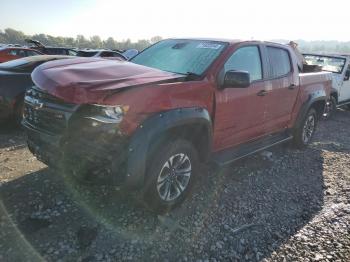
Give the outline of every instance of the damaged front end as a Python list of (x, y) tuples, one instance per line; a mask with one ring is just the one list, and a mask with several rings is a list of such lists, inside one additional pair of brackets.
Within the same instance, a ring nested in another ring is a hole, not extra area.
[(25, 110), (23, 124), (27, 131), (27, 136), (28, 146), (31, 152), (40, 160), (49, 166), (56, 168), (67, 174), (95, 183), (112, 183), (119, 186), (125, 182), (128, 148), (128, 136), (122, 133), (119, 127), (121, 121), (128, 108), (122, 106), (78, 105), (65, 102), (35, 87), (27, 91), (25, 98)]

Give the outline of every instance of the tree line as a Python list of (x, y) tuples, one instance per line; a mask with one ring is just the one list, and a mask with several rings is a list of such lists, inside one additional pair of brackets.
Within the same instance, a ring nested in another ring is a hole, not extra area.
[[(0, 31), (0, 43), (7, 44), (15, 44), (26, 45), (25, 39), (30, 38), (39, 41), (43, 44), (48, 46), (61, 47), (94, 48), (117, 49), (127, 49), (134, 48), (140, 51), (152, 44), (157, 42), (163, 39), (159, 36), (155, 36), (150, 39), (144, 39), (133, 42), (129, 39), (118, 41), (111, 37), (103, 40), (98, 36), (96, 35), (87, 38), (82, 35), (78, 35), (74, 38), (70, 37), (53, 36), (44, 34), (27, 35), (21, 31), (9, 28)], [(297, 40), (300, 50), (304, 52), (321, 52), (344, 53), (350, 54), (350, 42), (330, 41), (313, 41)], [(275, 40), (276, 42), (287, 43), (287, 40)]]
[(111, 37), (104, 40), (102, 40), (99, 36), (95, 35), (89, 38), (84, 37), (83, 35), (79, 35), (75, 38), (71, 37), (65, 37), (57, 36), (57, 37), (45, 34), (27, 35), (21, 31), (10, 28), (4, 30), (0, 30), (0, 43), (5, 44), (13, 44), (28, 45), (25, 41), (25, 39), (31, 39), (39, 41), (46, 46), (61, 47), (75, 47), (79, 48), (106, 49), (116, 49), (123, 50), (127, 49), (134, 48), (141, 51), (150, 45), (159, 41), (162, 39), (160, 36), (155, 36), (150, 39), (143, 39), (133, 42), (129, 39), (118, 41)]

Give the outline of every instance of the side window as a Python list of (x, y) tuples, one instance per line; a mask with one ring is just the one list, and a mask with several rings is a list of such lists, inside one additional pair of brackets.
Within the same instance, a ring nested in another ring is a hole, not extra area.
[(77, 52), (73, 50), (66, 50), (68, 51), (68, 55), (73, 56), (77, 56)]
[(13, 49), (9, 51), (8, 54), (15, 56), (19, 55), (17, 54), (17, 50)]
[(118, 53), (114, 53), (113, 56), (114, 57), (120, 57), (121, 58), (123, 56)]
[(18, 49), (20, 50), (16, 50), (18, 51), (17, 54), (18, 56), (22, 57), (26, 57), (27, 55), (25, 50), (24, 50)]
[(350, 65), (349, 65), (346, 71), (344, 81), (349, 81), (350, 77)]
[(27, 50), (27, 52), (26, 50), (27, 56), (34, 56), (40, 54), (36, 52), (31, 50)]
[(262, 79), (262, 67), (260, 54), (259, 49), (257, 46), (246, 46), (248, 47), (244, 47), (240, 48), (234, 52), (232, 56), (227, 60), (224, 66), (225, 72), (229, 71), (230, 70), (237, 70), (246, 71), (250, 73), (250, 77), (251, 81), (260, 80)]
[(286, 75), (290, 72), (291, 72), (291, 63), (289, 55), (287, 50), (279, 48), (273, 47), (267, 47), (267, 51), (269, 58), (271, 69), (271, 76), (269, 77), (276, 78)]
[(113, 57), (113, 53), (109, 52), (102, 52), (100, 56), (103, 57)]

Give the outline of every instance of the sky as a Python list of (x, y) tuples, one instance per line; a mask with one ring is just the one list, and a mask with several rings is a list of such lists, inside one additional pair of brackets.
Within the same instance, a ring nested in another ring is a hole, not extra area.
[(10, 27), (28, 34), (44, 33), (56, 36), (75, 37), (79, 34), (89, 37), (93, 35), (98, 35), (103, 39), (111, 37), (117, 40), (124, 40), (128, 38), (134, 41), (141, 39), (148, 39), (153, 36), (172, 37), (213, 37), (237, 39), (257, 39), (261, 40), (280, 39), (329, 40), (350, 41), (350, 0), (319, 1), (311, 0), (217, 0), (213, 1), (205, 0), (200, 1), (194, 0), (139, 0), (116, 1), (110, 0), (36, 0), (32, 1), (14, 0), (8, 1), (2, 1), (0, 11), (0, 30)]

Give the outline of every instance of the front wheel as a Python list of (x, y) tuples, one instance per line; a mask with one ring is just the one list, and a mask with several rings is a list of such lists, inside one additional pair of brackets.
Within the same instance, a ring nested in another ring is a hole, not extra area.
[(147, 206), (158, 213), (163, 213), (170, 210), (177, 205), (181, 203), (189, 192), (194, 182), (199, 165), (197, 152), (191, 143), (183, 139), (179, 139), (167, 144), (164, 143), (157, 148), (153, 154), (149, 163), (149, 167), (147, 172), (144, 196)]
[(317, 113), (315, 109), (311, 108), (306, 115), (303, 120), (301, 124), (296, 128), (294, 138), (294, 144), (299, 148), (305, 148), (311, 141), (313, 136), (316, 129), (317, 119)]

